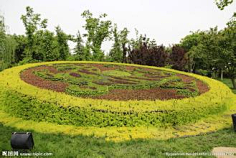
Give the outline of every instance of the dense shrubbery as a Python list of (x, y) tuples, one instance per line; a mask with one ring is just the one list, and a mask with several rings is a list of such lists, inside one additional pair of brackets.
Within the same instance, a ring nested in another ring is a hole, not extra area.
[(129, 54), (129, 60), (133, 63), (142, 65), (157, 66), (162, 67), (166, 65), (167, 61), (168, 55), (165, 51), (164, 46), (158, 46), (160, 47), (155, 46), (151, 46), (151, 47), (147, 45), (147, 43), (143, 42), (145, 43), (141, 43), (139, 48), (133, 49)]

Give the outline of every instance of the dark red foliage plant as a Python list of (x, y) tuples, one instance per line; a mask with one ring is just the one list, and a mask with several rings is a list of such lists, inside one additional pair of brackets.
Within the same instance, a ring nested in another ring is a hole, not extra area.
[(187, 53), (186, 55), (187, 52), (181, 47), (177, 45), (175, 45), (172, 47), (172, 51), (169, 57), (170, 66), (171, 64), (173, 69), (182, 70), (182, 71), (185, 70), (185, 67), (187, 63), (187, 55), (186, 57)]
[(131, 62), (131, 63), (143, 65), (156, 66), (162, 67), (166, 65), (168, 57), (168, 53), (166, 51), (165, 53), (165, 48), (162, 44), (161, 46), (151, 45), (148, 42), (144, 41), (143, 41), (138, 48), (135, 48), (130, 51), (128, 57)]

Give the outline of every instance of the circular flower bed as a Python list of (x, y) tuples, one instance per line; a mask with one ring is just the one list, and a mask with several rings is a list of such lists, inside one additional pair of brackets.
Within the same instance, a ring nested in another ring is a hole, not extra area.
[[(149, 134), (154, 132), (156, 128), (170, 128), (197, 122), (207, 117), (225, 112), (232, 104), (232, 100), (234, 96), (228, 87), (218, 81), (197, 75), (164, 68), (125, 64), (93, 62), (49, 62), (24, 65), (5, 70), (0, 73), (0, 86), (1, 102), (0, 109), (3, 116), (22, 121), (30, 120), (35, 123), (36, 122), (43, 126), (57, 127), (54, 131), (60, 132), (64, 129), (69, 129), (75, 133), (78, 133), (78, 129), (86, 135), (92, 133), (98, 136), (108, 136), (111, 140), (114, 133), (119, 133), (119, 137), (134, 138), (135, 133), (137, 138), (148, 137), (157, 137), (157, 134)], [(143, 137), (140, 131), (146, 131)], [(89, 133), (86, 129), (93, 130)], [(67, 127), (61, 129), (60, 126)], [(39, 127), (34, 127), (40, 131)]]

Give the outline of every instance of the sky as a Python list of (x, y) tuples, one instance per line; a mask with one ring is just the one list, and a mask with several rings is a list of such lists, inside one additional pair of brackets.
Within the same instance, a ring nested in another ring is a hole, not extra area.
[[(125, 27), (130, 31), (129, 38), (135, 38), (135, 27), (139, 32), (141, 34), (146, 34), (151, 39), (155, 39), (158, 45), (162, 44), (166, 46), (179, 43), (181, 39), (190, 33), (190, 31), (207, 30), (212, 27), (218, 26), (219, 29), (223, 29), (232, 16), (235, 10), (236, 13), (236, 2), (227, 7), (222, 11), (218, 9), (213, 0), (116, 0), (118, 1), (112, 0), (0, 0), (0, 14), (4, 16), (6, 25), (8, 26), (8, 32), (11, 34), (25, 34), (25, 27), (20, 19), (21, 15), (26, 13), (26, 6), (29, 6), (33, 8), (35, 13), (41, 14), (41, 17), (48, 19), (48, 29), (54, 31), (56, 26), (60, 26), (65, 33), (76, 35), (79, 29), (81, 33), (86, 33), (82, 26), (85, 24), (85, 20), (81, 17), (81, 13), (85, 10), (90, 10), (96, 18), (97, 17), (104, 12), (109, 16), (106, 18), (117, 24), (119, 31)], [(112, 42), (105, 42), (102, 47), (106, 52), (110, 49)], [(73, 47), (72, 42), (69, 46)]]

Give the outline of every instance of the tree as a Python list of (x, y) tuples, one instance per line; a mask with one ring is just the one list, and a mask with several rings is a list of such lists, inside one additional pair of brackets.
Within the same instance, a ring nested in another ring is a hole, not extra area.
[(93, 60), (102, 61), (104, 57), (104, 53), (101, 49), (102, 43), (105, 41), (103, 40), (109, 39), (111, 31), (111, 21), (109, 20), (102, 20), (108, 15), (104, 14), (101, 14), (98, 18), (94, 18), (92, 12), (91, 14), (89, 10), (87, 10), (82, 13), (82, 17), (86, 19), (86, 24), (83, 26), (87, 32), (88, 33), (84, 34), (84, 37), (87, 37), (86, 48), (85, 47), (86, 54), (89, 54), (91, 50), (92, 52), (92, 56)]
[(198, 32), (192, 32), (190, 33), (192, 34), (188, 35), (182, 39), (181, 38), (180, 44), (179, 46), (183, 48), (184, 48), (184, 50), (188, 53), (186, 54), (187, 64), (188, 72), (193, 72), (193, 71), (195, 68), (196, 63), (195, 62), (194, 57), (196, 46), (197, 46), (199, 42), (199, 38), (201, 34), (200, 31), (196, 31)]
[(14, 39), (15, 38), (11, 38), (13, 37), (9, 35), (6, 35), (6, 39), (5, 37), (3, 45), (2, 60), (2, 65), (0, 69), (3, 69), (1, 70), (11, 67), (15, 62), (15, 51), (16, 43)]
[(0, 52), (1, 64), (0, 62), (1, 66), (2, 67), (4, 60), (3, 62), (3, 58), (5, 51), (5, 41), (6, 37), (5, 26), (4, 17), (2, 16), (0, 16)]
[(127, 44), (129, 44), (129, 41), (127, 37), (129, 32), (127, 28), (124, 28), (120, 33), (120, 40), (121, 42), (123, 55), (122, 56), (122, 62), (125, 63), (127, 62), (126, 57), (127, 56), (128, 48)]
[(89, 55), (88, 51), (85, 51), (85, 48), (83, 44), (83, 40), (79, 31), (78, 31), (75, 41), (76, 42), (76, 46), (74, 50), (75, 52), (75, 60), (83, 61), (85, 60), (89, 60), (90, 53)]
[(127, 38), (129, 32), (126, 27), (123, 30), (119, 31), (118, 32), (117, 25), (115, 24), (113, 29), (112, 30), (113, 37), (114, 43), (110, 52), (109, 55), (111, 59), (111, 61), (120, 62), (126, 62), (126, 58), (128, 47), (127, 49), (127, 44), (129, 41)]
[(122, 61), (122, 47), (120, 39), (120, 34), (117, 29), (117, 25), (115, 24), (113, 29), (112, 31), (114, 43), (110, 52), (109, 55), (111, 59), (111, 61), (120, 62)]
[(144, 37), (143, 36), (143, 41), (138, 45), (140, 45), (139, 48), (135, 48), (135, 47), (131, 50), (128, 57), (131, 62), (137, 64), (153, 66), (158, 66), (162, 67), (166, 65), (167, 61), (168, 55), (165, 51), (165, 50), (164, 46), (156, 46), (156, 44), (152, 46), (150, 45), (149, 40), (148, 38)]
[(190, 35), (186, 36), (185, 38), (181, 40), (181, 42), (180, 46), (184, 48), (187, 52), (188, 69), (189, 69), (190, 73), (191, 71), (206, 75), (206, 71), (210, 73), (214, 76), (218, 70), (219, 71), (221, 72), (222, 79), (223, 77), (223, 72), (225, 68), (225, 62), (221, 59), (223, 59), (220, 45), (220, 38), (218, 30), (216, 26), (215, 28), (210, 28), (210, 30), (206, 31), (199, 31), (195, 32)]
[(27, 40), (27, 46), (25, 52), (25, 57), (29, 59), (29, 60), (32, 59), (32, 53), (37, 54), (35, 49), (37, 49), (37, 45), (36, 44), (37, 42), (35, 37), (35, 33), (40, 29), (45, 29), (47, 26), (47, 19), (41, 19), (40, 16), (42, 15), (38, 14), (35, 14), (32, 7), (27, 6), (26, 9), (26, 14), (21, 16), (21, 20), (22, 20), (25, 27)]
[(222, 57), (222, 54), (221, 49), (219, 43), (220, 38), (218, 28), (217, 27), (213, 28), (209, 28), (211, 29), (209, 31), (205, 31), (200, 37), (200, 41), (201, 43), (204, 47), (204, 52), (201, 53), (207, 54), (205, 56), (205, 61), (204, 61), (208, 71), (212, 70), (213, 76), (213, 77), (217, 77), (217, 71), (220, 72), (222, 77), (223, 77), (223, 72), (225, 68), (225, 64), (221, 57)]
[(58, 53), (60, 53), (59, 51), (60, 47), (58, 47), (58, 44), (56, 39), (53, 33), (47, 30), (43, 32), (43, 36), (41, 37), (43, 37), (41, 41), (40, 51), (43, 52), (44, 56), (43, 57), (43, 61), (54, 61), (59, 59), (61, 54)]
[(14, 34), (13, 37), (16, 42), (15, 55), (15, 62), (17, 63), (23, 60), (24, 56), (24, 52), (27, 46), (27, 38), (23, 35), (18, 35)]
[(170, 64), (171, 64), (173, 69), (182, 70), (182, 71), (185, 70), (185, 67), (187, 63), (186, 51), (184, 49), (177, 45), (175, 45), (172, 47), (172, 51), (169, 58), (170, 60)]
[(14, 39), (11, 35), (7, 35), (5, 30), (5, 26), (4, 17), (2, 16), (0, 16), (0, 70), (2, 70), (11, 66), (15, 63), (15, 51), (16, 43)]
[(223, 50), (224, 50), (225, 57), (224, 58), (227, 64), (226, 65), (226, 71), (232, 82), (234, 90), (235, 88), (236, 90), (236, 81), (235, 83), (236, 75), (236, 21), (234, 17), (227, 25), (229, 26), (223, 30), (222, 34), (224, 35), (224, 39), (222, 43), (224, 44)]
[(140, 32), (136, 29), (135, 28), (136, 39), (131, 38), (133, 39), (131, 39), (129, 45), (130, 43), (130, 48), (133, 49), (137, 49), (141, 46), (144, 41), (143, 41), (145, 37), (145, 42), (148, 43), (149, 43), (149, 38), (146, 38), (146, 35), (144, 38), (143, 35), (138, 33)]
[(65, 60), (67, 59), (69, 55), (69, 51), (68, 40), (69, 38), (67, 34), (66, 35), (58, 25), (56, 28), (56, 35), (58, 47), (59, 55), (59, 60)]
[(233, 0), (215, 0), (217, 7), (222, 10), (227, 6), (232, 3), (233, 3)]

